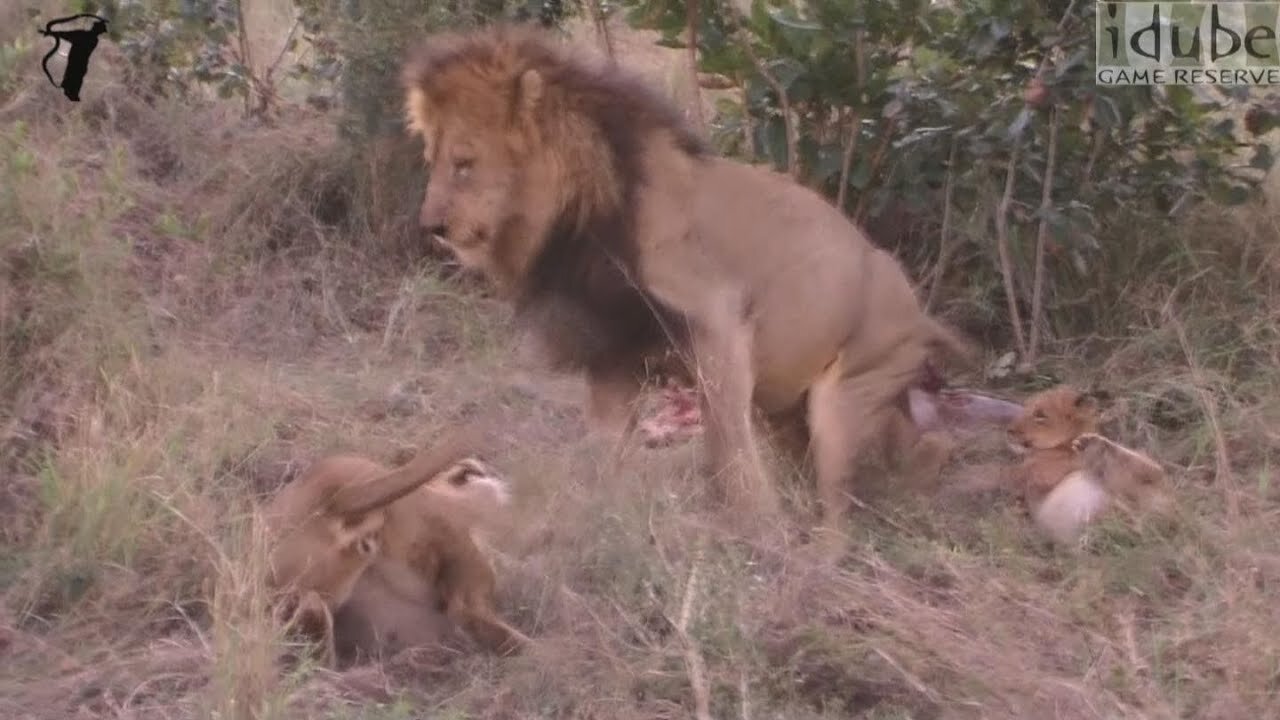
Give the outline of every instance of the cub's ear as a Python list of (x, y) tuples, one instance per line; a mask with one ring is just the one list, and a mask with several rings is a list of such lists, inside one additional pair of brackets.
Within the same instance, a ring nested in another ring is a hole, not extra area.
[(1095, 412), (1099, 412), (1111, 403), (1111, 396), (1108, 391), (1100, 389), (1091, 389), (1080, 394), (1077, 398), (1075, 404), (1079, 409), (1087, 409)]

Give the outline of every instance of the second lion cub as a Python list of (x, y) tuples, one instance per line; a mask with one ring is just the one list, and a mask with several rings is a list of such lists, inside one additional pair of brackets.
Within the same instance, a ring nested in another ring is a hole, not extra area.
[(500, 618), (493, 605), (494, 571), (471, 533), (507, 505), (507, 485), (469, 453), (477, 445), (474, 428), (456, 431), (395, 470), (356, 454), (324, 457), (282, 489), (268, 503), (266, 515), (273, 539), (269, 585), (284, 595), (282, 609), (303, 632), (322, 642), (325, 665), (333, 665), (339, 646), (374, 654), (385, 636), (421, 636), (418, 625), (457, 625), (489, 650), (503, 654), (518, 652), (529, 639)]
[(1056, 543), (1067, 545), (1076, 543), (1090, 523), (1112, 508), (1133, 512), (1167, 509), (1171, 503), (1166, 474), (1160, 465), (1146, 455), (1109, 440), (1098, 433), (1100, 420), (1098, 396), (1067, 386), (1059, 386), (1035, 394), (1027, 399), (1022, 414), (1008, 427), (1009, 448), (1024, 458), (1013, 470), (1012, 482), (1019, 489), (1037, 527)]

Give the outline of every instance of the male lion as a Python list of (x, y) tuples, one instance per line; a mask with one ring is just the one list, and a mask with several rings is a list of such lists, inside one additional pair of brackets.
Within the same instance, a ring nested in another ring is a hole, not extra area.
[(777, 493), (768, 482), (752, 424), (752, 404), (771, 417), (799, 416), (808, 427), (822, 508), (821, 529), (834, 530), (850, 502), (843, 488), (862, 449), (890, 427), (899, 450), (929, 450), (907, 416), (906, 395), (936, 347), (968, 355), (970, 346), (924, 313), (901, 266), (820, 195), (774, 172), (714, 156), (684, 123), (673, 106), (634, 78), (571, 55), (552, 35), (534, 28), (499, 26), (476, 32), (432, 37), (406, 64), (403, 74), (409, 128), (423, 138), (430, 175), (420, 214), (421, 225), (452, 249), (463, 266), (484, 272), (516, 307), (518, 318), (537, 331), (554, 368), (584, 372), (588, 385), (588, 413), (596, 428), (627, 434), (634, 428), (644, 362), (674, 349), (684, 356), (699, 386), (708, 463), (746, 519), (764, 518), (778, 509)]
[(467, 433), (460, 433), (419, 454), (405, 466), (391, 470), (365, 457), (337, 454), (320, 460), (271, 498), (265, 513), (272, 541), (268, 585), (285, 600), (280, 607), (292, 615), (288, 623), (322, 644), (325, 665), (334, 665), (339, 649), (375, 654), (389, 644), (425, 637), (422, 628), (458, 625), (488, 649), (507, 655), (528, 642), (526, 637), (503, 621), (493, 609), (494, 571), (471, 534), (509, 500), (505, 483), (467, 453)]
[(1008, 428), (1009, 447), (1024, 458), (1019, 465), (1010, 469), (1009, 483), (1019, 490), (1039, 530), (1055, 543), (1070, 546), (1079, 540), (1087, 526), (1111, 507), (1130, 512), (1167, 509), (1170, 503), (1165, 473), (1159, 464), (1143, 454), (1120, 445), (1099, 434), (1099, 402), (1096, 395), (1082, 392), (1068, 386), (1059, 386), (1032, 395), (1025, 401), (1023, 413)]

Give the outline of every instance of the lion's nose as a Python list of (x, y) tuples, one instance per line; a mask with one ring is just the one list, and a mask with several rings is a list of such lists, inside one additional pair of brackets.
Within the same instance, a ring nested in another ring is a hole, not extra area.
[(432, 202), (429, 198), (421, 207), (419, 218), (420, 226), (424, 228), (430, 237), (448, 238), (448, 228), (445, 219), (447, 215), (440, 206), (439, 202)]
[(423, 224), (429, 236), (433, 238), (447, 239), (448, 235), (448, 230), (447, 225), (443, 222), (432, 222)]

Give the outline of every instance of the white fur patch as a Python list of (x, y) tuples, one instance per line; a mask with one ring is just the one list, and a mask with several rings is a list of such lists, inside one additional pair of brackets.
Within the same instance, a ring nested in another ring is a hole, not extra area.
[(506, 479), (482, 461), (473, 457), (468, 457), (457, 462), (438, 478), (440, 489), (453, 492), (466, 497), (486, 496), (492, 502), (499, 506), (507, 506), (511, 500), (510, 486)]
[(1084, 471), (1074, 471), (1066, 476), (1045, 498), (1035, 513), (1036, 522), (1054, 541), (1063, 544), (1073, 544), (1079, 539), (1085, 526), (1109, 504), (1109, 495), (1094, 476)]

